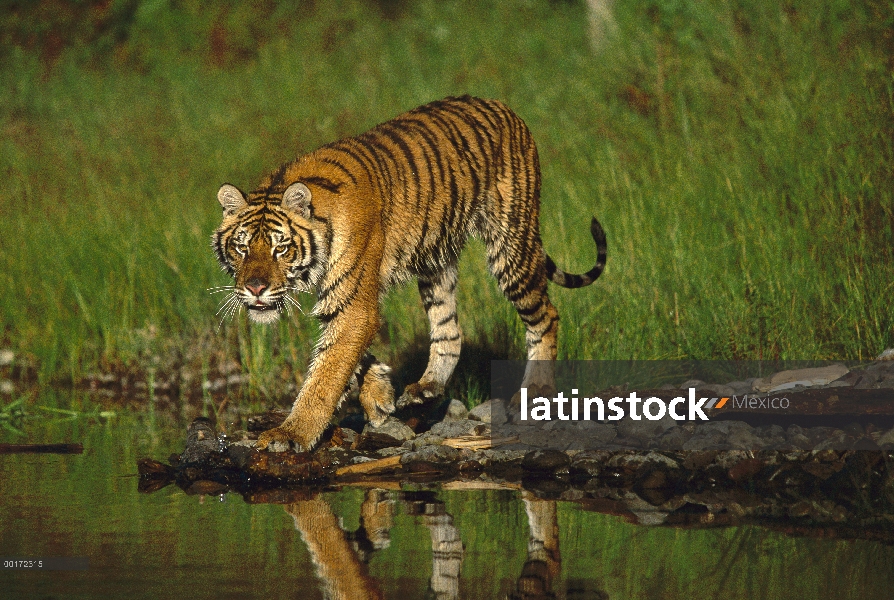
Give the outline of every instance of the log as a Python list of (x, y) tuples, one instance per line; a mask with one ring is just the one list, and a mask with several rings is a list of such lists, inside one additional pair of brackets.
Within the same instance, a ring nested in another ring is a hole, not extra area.
[(450, 446), (456, 448), (464, 448), (474, 450), (486, 449), (519, 442), (518, 436), (502, 437), (495, 437), (489, 436), (465, 436), (443, 439), (442, 445)]
[(379, 475), (388, 472), (393, 472), (400, 469), (400, 455), (397, 455), (381, 459), (364, 462), (346, 466), (337, 469), (335, 473), (336, 478), (352, 476)]

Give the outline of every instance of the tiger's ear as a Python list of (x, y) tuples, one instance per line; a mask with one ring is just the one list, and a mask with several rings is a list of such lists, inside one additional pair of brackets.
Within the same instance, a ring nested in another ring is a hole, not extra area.
[(283, 193), (281, 205), (285, 208), (296, 213), (305, 218), (310, 216), (311, 193), (308, 187), (299, 181), (290, 185)]
[(223, 184), (219, 190), (217, 196), (225, 214), (233, 214), (243, 207), (247, 204), (244, 194), (237, 188), (230, 184)]

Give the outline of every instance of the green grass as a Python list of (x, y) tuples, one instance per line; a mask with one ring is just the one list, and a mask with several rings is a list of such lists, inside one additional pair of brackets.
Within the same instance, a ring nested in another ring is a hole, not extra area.
[[(36, 364), (42, 380), (75, 380), (95, 370), (212, 369), (235, 360), (264, 394), (286, 381), (300, 382), (317, 326), (301, 315), (268, 331), (246, 326), (244, 314), (218, 327), (216, 301), (205, 289), (227, 283), (208, 246), (219, 217), (215, 191), (225, 180), (249, 189), (271, 168), (328, 141), (354, 134), (421, 103), (451, 94), (469, 93), (503, 99), (526, 120), (538, 142), (544, 175), (542, 233), (548, 252), (567, 270), (585, 271), (595, 258), (587, 224), (595, 213), (609, 234), (609, 262), (603, 278), (591, 289), (551, 291), (562, 317), (561, 358), (699, 358), (868, 359), (894, 344), (894, 198), (893, 10), (886, 2), (691, 2), (616, 3), (617, 33), (596, 47), (589, 41), (584, 3), (518, 0), (496, 3), (451, 2), (223, 3), (210, 9), (194, 1), (118, 1), (105, 8), (60, 1), (0, 9), (0, 166), (0, 342)], [(486, 270), (480, 245), (472, 243), (462, 261), (460, 320), (467, 337), (467, 368), (477, 359), (523, 356), (523, 328)], [(397, 366), (423, 361), (427, 327), (414, 285), (395, 290), (384, 302), (385, 327), (373, 351)], [(457, 386), (476, 385), (460, 374)]]

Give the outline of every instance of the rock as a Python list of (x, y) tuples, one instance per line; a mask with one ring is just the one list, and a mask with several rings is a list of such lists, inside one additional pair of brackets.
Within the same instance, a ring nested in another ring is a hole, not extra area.
[(754, 382), (753, 386), (756, 391), (763, 392), (771, 392), (802, 385), (809, 387), (828, 384), (847, 374), (849, 370), (845, 365), (835, 364), (824, 367), (800, 369), (783, 371), (766, 378), (760, 379)]
[(668, 430), (650, 445), (663, 450), (671, 450), (675, 451), (682, 450), (684, 445), (693, 435), (693, 428), (676, 427)]
[(875, 442), (872, 438), (866, 437), (861, 437), (854, 442), (851, 447), (851, 450), (860, 451), (876, 451), (880, 450), (879, 444)]
[(581, 422), (578, 428), (578, 438), (571, 446), (572, 448), (579, 447), (586, 449), (598, 450), (603, 448), (617, 437), (615, 426), (594, 422)]
[(618, 467), (635, 470), (647, 464), (659, 466), (669, 469), (679, 469), (678, 462), (660, 453), (651, 451), (645, 454), (639, 453), (623, 453), (617, 454), (607, 461), (606, 466), (613, 467)]
[(523, 450), (504, 448), (481, 450), (481, 457), (477, 460), (485, 466), (494, 465), (507, 465), (515, 463), (521, 463), (521, 461), (528, 452), (527, 450)]
[(882, 434), (877, 441), (878, 446), (894, 445), (894, 427), (888, 431)]
[(758, 378), (750, 378), (742, 381), (735, 381), (727, 383), (726, 386), (733, 390), (733, 395), (737, 396), (751, 393), (753, 390), (753, 384)]
[(398, 455), (402, 455), (410, 451), (409, 449), (404, 447), (386, 447), (388, 448), (383, 448), (377, 451), (376, 454), (381, 457), (386, 457)]
[(443, 438), (450, 438), (471, 435), (475, 428), (480, 422), (471, 420), (453, 421), (446, 421), (446, 420), (435, 424), (427, 433), (432, 436), (437, 436)]
[(741, 430), (735, 430), (727, 438), (727, 442), (732, 449), (750, 450), (761, 449), (770, 444), (766, 441), (751, 431)]
[(469, 411), (468, 416), (469, 419), (480, 421), (498, 426), (506, 423), (508, 419), (506, 412), (505, 402), (500, 399), (493, 399), (480, 404)]
[(680, 384), (679, 389), (687, 390), (690, 388), (699, 389), (700, 386), (706, 385), (706, 382), (696, 379), (690, 379)]
[(463, 455), (461, 451), (455, 448), (441, 445), (443, 446), (427, 446), (415, 452), (407, 452), (400, 457), (400, 462), (405, 470), (413, 472), (440, 472), (451, 471), (455, 469), (457, 461), (461, 459)]
[(662, 419), (656, 421), (645, 419), (639, 420), (635, 420), (628, 418), (621, 420), (617, 425), (617, 435), (624, 437), (629, 437), (647, 441), (657, 437), (664, 433), (664, 432), (677, 426), (677, 422), (669, 415), (665, 415)]
[(356, 440), (350, 447), (354, 450), (364, 452), (377, 452), (385, 448), (401, 446), (402, 442), (389, 435), (375, 431), (371, 431), (359, 435)]
[(765, 465), (764, 461), (757, 458), (748, 458), (738, 462), (728, 469), (728, 475), (731, 480), (738, 482), (752, 480), (761, 470)]
[(863, 374), (853, 387), (856, 389), (889, 389), (894, 388), (894, 361), (890, 360), (870, 364), (863, 372)]
[(368, 422), (363, 431), (363, 436), (372, 433), (385, 435), (389, 436), (398, 442), (395, 445), (399, 446), (403, 442), (414, 438), (416, 434), (403, 422), (389, 415), (381, 426), (376, 427)]
[(462, 402), (456, 399), (450, 399), (444, 419), (446, 421), (455, 421), (466, 420), (468, 417), (469, 411)]
[(528, 446), (544, 449), (550, 448), (564, 451), (576, 445), (576, 440), (574, 436), (539, 428), (523, 428), (518, 433), (519, 442)]
[(836, 430), (836, 433), (827, 439), (818, 443), (814, 448), (812, 453), (817, 454), (829, 450), (836, 451), (847, 450), (854, 441), (852, 437), (847, 435), (844, 431)]
[(222, 450), (220, 442), (210, 420), (204, 417), (198, 417), (188, 426), (186, 446), (180, 457), (180, 464), (186, 466), (205, 462), (213, 455), (220, 454)]
[(552, 473), (561, 469), (568, 467), (571, 461), (566, 453), (552, 449), (542, 449), (529, 452), (522, 458), (521, 465), (523, 469), (530, 472), (543, 473)]
[(888, 348), (881, 353), (876, 359), (878, 361), (890, 361), (894, 360), (894, 348)]
[(583, 475), (589, 477), (594, 477), (598, 476), (606, 462), (611, 456), (611, 452), (604, 450), (586, 450), (575, 455), (569, 466), (570, 474), (578, 476)]

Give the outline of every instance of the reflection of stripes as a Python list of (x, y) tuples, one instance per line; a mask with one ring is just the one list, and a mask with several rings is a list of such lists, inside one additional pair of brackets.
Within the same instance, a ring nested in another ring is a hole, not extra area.
[(711, 398), (706, 407), (708, 409), (716, 408), (717, 409), (721, 409), (726, 403), (729, 399), (728, 397), (718, 398)]

